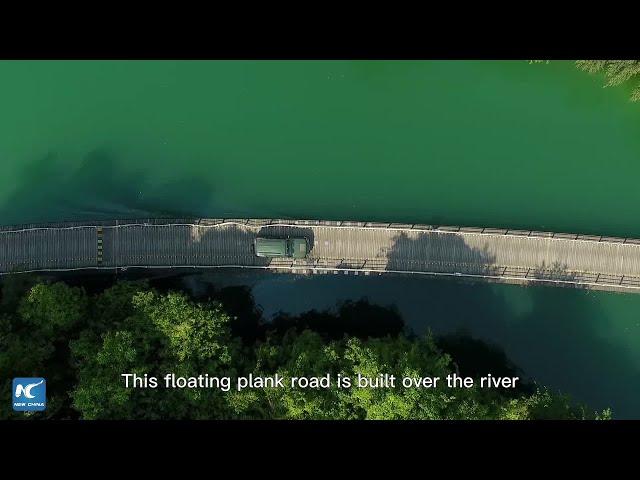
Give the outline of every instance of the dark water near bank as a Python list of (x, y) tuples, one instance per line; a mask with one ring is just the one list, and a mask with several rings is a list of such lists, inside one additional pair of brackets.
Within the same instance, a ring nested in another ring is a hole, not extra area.
[[(640, 237), (640, 106), (630, 103), (625, 88), (601, 89), (601, 80), (576, 70), (569, 62), (530, 65), (526, 62), (0, 62), (0, 224), (138, 216), (233, 216), (379, 220), (539, 229)], [(291, 309), (333, 304), (337, 298), (367, 295), (372, 301), (401, 304), (412, 326), (444, 331), (464, 327), (503, 346), (511, 358), (535, 378), (599, 406), (612, 405), (616, 414), (640, 417), (640, 296), (536, 287), (474, 285), (411, 279), (325, 278), (302, 280), (280, 277), (256, 284), (255, 294), (263, 304)]]
[(524, 375), (550, 388), (571, 394), (573, 398), (599, 409), (612, 407), (615, 418), (640, 418), (640, 315), (640, 296), (565, 288), (538, 286), (529, 287), (468, 282), (451, 279), (442, 280), (404, 276), (349, 276), (339, 275), (299, 276), (258, 272), (216, 273), (191, 276), (185, 284), (199, 288), (209, 283), (217, 286), (250, 285), (256, 302), (267, 320), (282, 311), (296, 315), (311, 309), (334, 309), (338, 303), (345, 300), (367, 298), (371, 303), (386, 306), (396, 306), (407, 326), (416, 333), (423, 333), (430, 329), (436, 334), (460, 332), (502, 348), (510, 360), (523, 371)]

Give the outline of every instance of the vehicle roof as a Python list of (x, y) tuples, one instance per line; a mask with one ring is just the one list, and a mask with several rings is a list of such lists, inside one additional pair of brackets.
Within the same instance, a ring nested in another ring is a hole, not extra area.
[(292, 253), (294, 258), (302, 258), (306, 257), (307, 253), (307, 248), (308, 246), (306, 238), (295, 238), (291, 239), (292, 247)]
[(256, 238), (255, 247), (256, 245), (256, 254), (269, 255), (286, 255), (286, 239), (276, 239), (260, 238)]

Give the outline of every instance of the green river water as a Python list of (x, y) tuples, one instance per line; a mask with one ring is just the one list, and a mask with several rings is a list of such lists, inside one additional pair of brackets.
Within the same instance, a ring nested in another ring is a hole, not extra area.
[[(629, 102), (626, 88), (602, 88), (602, 79), (577, 71), (570, 61), (535, 64), (521, 62), (0, 62), (0, 223), (150, 216), (279, 217), (370, 220), (507, 227), (640, 237), (640, 105)], [(640, 417), (640, 295), (579, 291), (546, 287), (482, 286), (443, 281), (395, 280), (352, 293), (406, 302), (409, 290), (422, 302), (423, 326), (444, 330), (462, 327), (500, 344), (528, 374), (600, 408), (611, 404), (617, 417)], [(342, 280), (318, 287), (338, 298), (357, 284)], [(270, 296), (286, 307), (290, 297), (271, 284)]]

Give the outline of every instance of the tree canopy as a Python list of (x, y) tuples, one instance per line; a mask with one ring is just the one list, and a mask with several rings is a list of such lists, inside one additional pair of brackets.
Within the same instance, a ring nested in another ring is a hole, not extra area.
[(575, 63), (579, 69), (592, 74), (603, 72), (606, 80), (605, 87), (616, 86), (632, 81), (631, 101), (640, 101), (640, 60), (580, 60)]
[[(337, 376), (374, 378), (385, 373), (418, 378), (425, 375), (443, 377), (459, 368), (450, 355), (443, 352), (431, 334), (417, 338), (404, 334), (399, 326), (399, 313), (361, 303), (345, 303), (336, 313), (308, 312), (299, 318), (281, 315), (273, 324), (256, 325), (244, 338), (232, 334), (232, 326), (239, 321), (217, 299), (196, 300), (179, 291), (157, 291), (144, 282), (120, 282), (93, 296), (78, 288), (59, 282), (17, 286), (9, 281), (4, 283), (0, 330), (0, 387), (8, 396), (13, 376), (45, 376), (48, 381), (48, 411), (31, 414), (32, 418), (135, 419), (233, 419), (467, 419), (610, 418), (610, 411), (598, 412), (574, 404), (568, 397), (539, 388), (508, 393), (497, 389), (404, 388), (399, 382), (394, 388), (338, 387)], [(168, 373), (191, 378), (203, 374), (235, 378), (242, 375), (320, 378), (328, 374), (333, 380), (329, 388), (296, 388), (285, 381), (283, 387), (223, 391), (216, 388), (125, 388), (122, 373), (161, 378)], [(446, 344), (462, 356), (469, 344), (478, 352), (478, 344), (449, 339)], [(22, 418), (5, 404), (0, 406), (0, 418)], [(340, 321), (352, 322), (354, 334), (337, 334)], [(375, 321), (368, 335), (360, 315), (372, 315)], [(491, 362), (499, 364), (508, 361), (492, 351)]]

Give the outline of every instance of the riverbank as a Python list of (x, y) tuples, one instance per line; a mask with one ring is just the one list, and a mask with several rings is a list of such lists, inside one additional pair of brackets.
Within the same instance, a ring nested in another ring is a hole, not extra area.
[[(374, 305), (365, 300), (340, 303), (336, 312), (311, 310), (295, 317), (281, 312), (267, 321), (255, 306), (249, 289), (232, 287), (216, 288), (210, 285), (207, 297), (188, 296), (165, 283), (166, 293), (146, 284), (121, 282), (89, 296), (83, 288), (71, 287), (62, 282), (46, 283), (23, 275), (3, 278), (2, 294), (3, 332), (6, 340), (0, 352), (0, 363), (6, 366), (7, 375), (0, 383), (0, 390), (9, 393), (12, 378), (27, 370), (47, 378), (48, 406), (46, 412), (33, 415), (32, 419), (146, 419), (165, 418), (386, 419), (582, 419), (611, 417), (610, 409), (599, 411), (528, 381), (501, 349), (460, 333), (439, 336), (415, 335), (403, 329), (403, 322), (396, 309)], [(216, 390), (181, 391), (181, 387), (164, 391), (156, 390), (156, 380), (179, 370), (183, 378), (196, 378), (204, 372), (227, 378), (268, 377), (276, 372), (285, 378), (329, 381), (327, 388), (296, 391), (292, 389), (223, 393)], [(365, 393), (350, 383), (340, 386), (341, 378), (353, 379), (370, 370), (406, 375), (401, 385)], [(5, 405), (0, 407), (0, 418), (22, 418)], [(447, 378), (447, 384), (437, 388), (418, 379)], [(501, 378), (495, 388), (482, 388), (482, 378)], [(121, 383), (130, 372), (140, 372), (129, 387)], [(464, 386), (455, 384), (455, 378), (464, 379)]]
[(640, 371), (640, 325), (637, 314), (640, 309), (640, 296), (540, 286), (527, 287), (471, 282), (460, 279), (441, 280), (400, 276), (386, 277), (323, 276), (317, 277), (237, 272), (234, 276), (212, 272), (184, 278), (189, 288), (202, 289), (208, 284), (235, 285), (248, 285), (265, 318), (269, 319), (281, 310), (295, 316), (312, 308), (319, 310), (332, 309), (341, 301), (365, 298), (374, 304), (384, 306), (394, 305), (410, 329), (419, 334), (431, 329), (435, 334), (464, 333), (502, 349), (510, 360), (521, 368), (526, 376), (598, 408), (612, 407), (617, 418), (640, 418), (640, 383), (636, 381)]
[[(218, 298), (245, 322), (238, 325), (238, 333), (247, 335), (261, 321), (270, 322), (277, 318), (289, 325), (286, 318), (296, 318), (312, 310), (336, 312), (342, 304), (366, 299), (371, 305), (394, 309), (409, 333), (422, 334), (430, 330), (438, 336), (462, 334), (499, 350), (520, 369), (522, 375), (597, 408), (612, 408), (617, 418), (640, 418), (640, 385), (634, 381), (640, 368), (640, 326), (636, 317), (640, 307), (640, 296), (549, 287), (527, 287), (481, 283), (455, 278), (440, 280), (400, 276), (368, 277), (283, 275), (259, 271), (225, 270), (202, 272), (157, 271), (151, 279), (152, 285), (162, 291), (185, 290), (198, 299)], [(147, 272), (131, 270), (113, 275), (94, 273), (80, 276), (67, 273), (51, 277), (98, 293), (118, 279), (135, 280), (145, 278)], [(390, 328), (397, 332), (397, 324), (384, 322), (374, 325), (352, 325), (352, 332), (379, 332)], [(336, 335), (344, 334), (345, 325), (333, 325)]]

